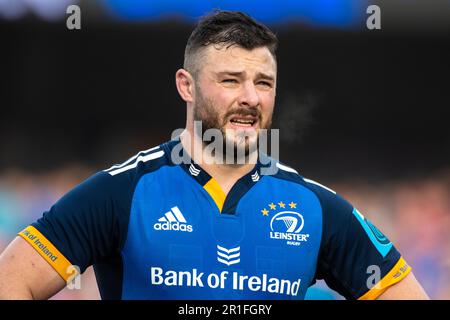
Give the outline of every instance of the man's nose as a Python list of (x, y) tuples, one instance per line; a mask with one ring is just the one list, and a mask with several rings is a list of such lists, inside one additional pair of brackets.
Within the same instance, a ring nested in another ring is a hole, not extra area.
[(255, 85), (251, 82), (244, 82), (244, 84), (242, 87), (242, 91), (239, 98), (239, 104), (243, 106), (250, 107), (258, 107), (259, 105), (260, 99), (257, 91)]

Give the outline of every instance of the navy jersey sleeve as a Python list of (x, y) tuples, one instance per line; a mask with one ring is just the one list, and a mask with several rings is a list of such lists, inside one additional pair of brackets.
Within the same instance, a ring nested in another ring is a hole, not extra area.
[(312, 186), (319, 195), (323, 211), (323, 230), (316, 275), (316, 279), (324, 279), (329, 287), (341, 294), (347, 299), (375, 299), (385, 291), (388, 287), (404, 278), (411, 270), (409, 266), (403, 259), (400, 254), (387, 237), (382, 234), (378, 229), (355, 208), (341, 197), (330, 190), (316, 186)]
[(124, 181), (116, 181), (120, 179), (128, 179), (126, 174), (120, 176), (120, 178), (112, 176), (104, 171), (94, 175), (67, 193), (35, 222), (18, 234), (32, 245), (53, 267), (66, 281), (71, 272), (66, 269), (72, 265), (78, 266), (81, 272), (94, 263), (119, 252), (125, 240), (127, 228), (127, 214), (130, 204), (130, 188), (125, 187), (131, 183)]

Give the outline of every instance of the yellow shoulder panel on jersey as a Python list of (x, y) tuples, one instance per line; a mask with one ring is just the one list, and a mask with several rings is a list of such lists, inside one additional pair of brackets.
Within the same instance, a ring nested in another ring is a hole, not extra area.
[(19, 233), (17, 234), (24, 239), (46, 260), (58, 273), (65, 281), (68, 281), (70, 277), (74, 277), (74, 274), (70, 272), (69, 268), (72, 264), (62, 255), (60, 251), (33, 226), (29, 226)]
[(407, 263), (401, 256), (396, 264), (386, 276), (378, 282), (375, 286), (357, 300), (374, 300), (378, 297), (390, 286), (398, 282), (404, 278), (411, 271), (411, 267)]

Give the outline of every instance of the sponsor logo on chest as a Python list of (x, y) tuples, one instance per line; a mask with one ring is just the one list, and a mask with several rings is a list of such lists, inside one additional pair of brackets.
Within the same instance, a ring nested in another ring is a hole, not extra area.
[(194, 231), (192, 225), (188, 224), (185, 218), (177, 206), (171, 208), (171, 210), (167, 212), (160, 218), (158, 220), (154, 225), (154, 230), (161, 231), (169, 231), (190, 232)]

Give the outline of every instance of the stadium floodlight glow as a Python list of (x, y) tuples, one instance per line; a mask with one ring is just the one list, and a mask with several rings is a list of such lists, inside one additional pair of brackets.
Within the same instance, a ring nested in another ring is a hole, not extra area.
[(57, 0), (59, 1), (51, 0), (0, 0), (0, 17), (8, 19), (18, 19), (24, 17), (28, 13), (32, 13), (42, 19), (48, 21), (56, 21), (65, 17), (66, 15), (66, 8), (70, 5), (78, 4), (80, 0)]
[(277, 0), (243, 1), (239, 0), (217, 1), (192, 0), (188, 1), (182, 0), (174, 0), (170, 1), (164, 0), (103, 0), (104, 6), (113, 17), (120, 20), (142, 22), (160, 20), (177, 17), (182, 20), (194, 22), (206, 13), (214, 9), (242, 11), (267, 24), (273, 24), (295, 22), (299, 22), (310, 25), (340, 27), (350, 27), (363, 20), (368, 0), (343, 0), (339, 1), (327, 0), (285, 0), (281, 3)]
[(21, 17), (25, 15), (27, 11), (26, 5), (21, 1), (19, 0), (0, 0), (0, 17), (7, 19), (16, 19)]
[(66, 8), (70, 5), (78, 4), (79, 0), (60, 0), (56, 1), (52, 0), (21, 0), (26, 3), (31, 10), (32, 10), (34, 14), (38, 15), (41, 19), (49, 21), (55, 21), (60, 19), (66, 16)]

